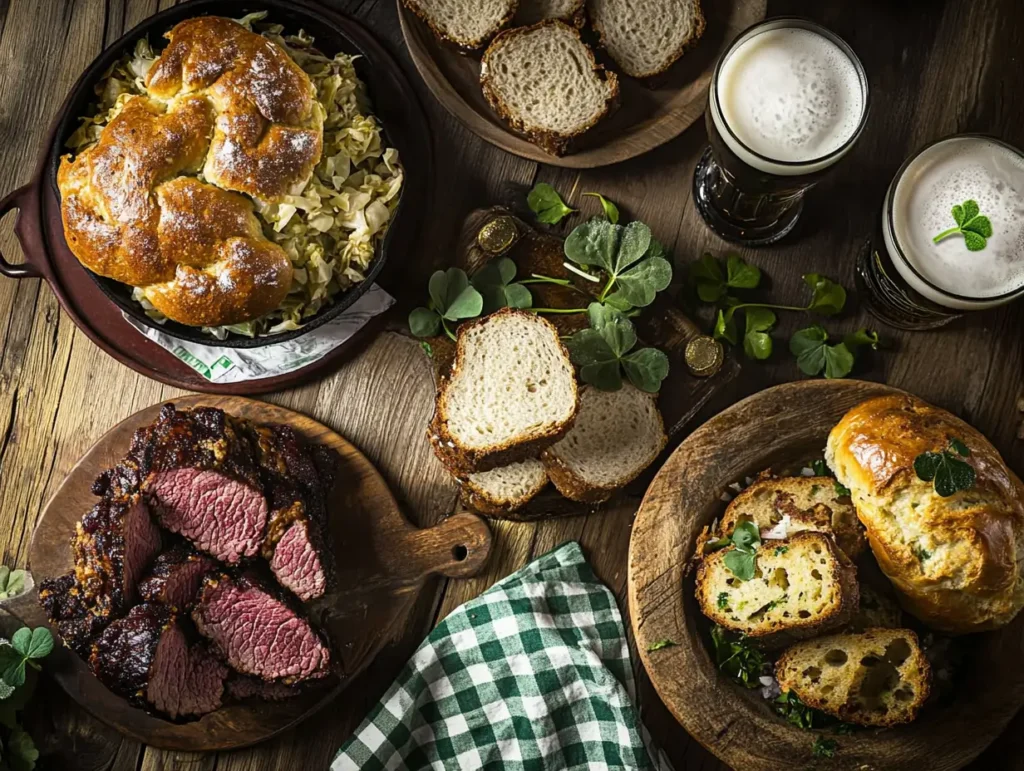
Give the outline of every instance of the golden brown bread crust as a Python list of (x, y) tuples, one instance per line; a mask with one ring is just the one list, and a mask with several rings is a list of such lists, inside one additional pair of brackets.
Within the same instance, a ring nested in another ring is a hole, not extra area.
[[(983, 434), (952, 414), (908, 395), (871, 399), (851, 409), (829, 435), (827, 457), (840, 482), (849, 487), (860, 518), (867, 529), (868, 541), (882, 570), (893, 583), (906, 610), (934, 628), (951, 633), (966, 633), (996, 628), (1009, 622), (1024, 605), (1024, 488)], [(975, 486), (944, 499), (934, 492), (933, 483), (918, 479), (913, 465), (917, 455), (945, 450), (953, 437), (963, 441), (972, 453), (964, 460), (976, 470)]]

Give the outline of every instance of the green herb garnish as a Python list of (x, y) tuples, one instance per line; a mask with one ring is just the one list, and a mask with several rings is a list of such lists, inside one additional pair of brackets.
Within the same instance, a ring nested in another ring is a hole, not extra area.
[(976, 475), (974, 467), (959, 458), (970, 457), (971, 451), (960, 439), (950, 438), (948, 447), (940, 452), (925, 452), (916, 457), (914, 463), (915, 474), (923, 481), (933, 482), (936, 493), (942, 497), (949, 497), (960, 491), (969, 489), (975, 485)]
[(780, 556), (784, 554), (788, 551), (788, 546), (781, 546), (775, 548), (774, 553), (775, 556)]
[(824, 477), (831, 476), (831, 472), (827, 465), (823, 459), (816, 459), (811, 464), (811, 468), (815, 476)]
[(729, 596), (727, 592), (722, 592), (718, 594), (717, 603), (717, 607), (723, 610), (727, 608), (729, 604)]
[(834, 490), (836, 497), (851, 497), (851, 493), (850, 489), (840, 483), (840, 482), (836, 481), (834, 483)]
[(830, 337), (821, 325), (816, 324), (795, 333), (790, 341), (790, 350), (797, 358), (797, 363), (801, 371), (809, 375), (818, 375), (824, 371), (825, 377), (830, 379), (846, 377), (852, 370), (855, 356), (843, 342), (833, 345), (826, 344)]
[(931, 554), (928, 550), (916, 543), (911, 545), (911, 550), (915, 557), (921, 562), (928, 560), (931, 556)]
[(597, 302), (589, 304), (588, 312), (591, 328), (581, 330), (568, 338), (566, 344), (573, 362), (580, 367), (580, 379), (602, 390), (613, 391), (621, 388), (623, 371), (631, 383), (641, 390), (651, 393), (657, 392), (663, 379), (667, 376), (669, 367), (668, 357), (659, 350), (652, 348), (633, 349), (637, 341), (635, 330), (632, 324), (621, 311)]
[(429, 342), (425, 340), (420, 340), (420, 347), (429, 358), (433, 358), (433, 349)]
[(838, 744), (836, 740), (822, 736), (818, 736), (815, 741), (812, 747), (812, 755), (816, 757), (825, 758), (833, 758), (838, 748)]
[(664, 639), (654, 643), (647, 648), (647, 652), (652, 652), (667, 648), (674, 647), (678, 644), (669, 639)]
[(756, 552), (761, 543), (758, 529), (755, 523), (748, 520), (743, 520), (737, 524), (732, 534), (731, 539), (734, 548), (727, 552), (723, 559), (726, 568), (742, 581), (747, 581), (754, 577), (756, 570)]
[(17, 687), (25, 684), (26, 664), (39, 671), (40, 667), (36, 660), (44, 658), (52, 651), (54, 645), (52, 635), (46, 627), (31, 629), (23, 627), (14, 634), (9, 643), (0, 645), (0, 677), (8, 686)]
[(607, 219), (613, 224), (618, 224), (620, 216), (617, 206), (599, 193), (593, 192), (588, 192), (583, 195), (598, 198)]
[(794, 726), (807, 730), (825, 727), (837, 723), (837, 719), (804, 704), (793, 691), (784, 691), (773, 701), (773, 706), (776, 712)]
[(963, 236), (966, 247), (970, 251), (979, 251), (985, 248), (987, 241), (993, 234), (993, 228), (988, 217), (980, 214), (979, 203), (969, 198), (961, 205), (954, 206), (951, 211), (956, 226), (948, 229), (938, 234), (933, 238), (933, 242), (937, 243), (948, 237), (959, 233)]
[(410, 330), (415, 337), (430, 337), (438, 334), (441, 329), (454, 341), (456, 337), (446, 323), (478, 317), (483, 310), (483, 298), (480, 293), (470, 282), (464, 270), (452, 267), (444, 271), (436, 271), (431, 277), (428, 285), (430, 300), (428, 307), (418, 307), (411, 312), (409, 318)]
[(748, 643), (745, 636), (732, 634), (719, 625), (714, 625), (711, 629), (711, 638), (715, 662), (719, 670), (743, 687), (751, 689), (761, 687), (759, 679), (765, 668), (765, 659), (762, 653)]
[(527, 202), (530, 209), (541, 223), (550, 224), (557, 224), (568, 215), (576, 211), (565, 204), (558, 192), (550, 184), (541, 182), (535, 185), (527, 196)]

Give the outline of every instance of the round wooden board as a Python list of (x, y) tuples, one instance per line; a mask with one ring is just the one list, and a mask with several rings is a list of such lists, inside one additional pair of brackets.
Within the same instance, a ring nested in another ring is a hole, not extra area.
[[(478, 136), (503, 150), (534, 161), (569, 168), (593, 168), (609, 165), (638, 156), (676, 137), (703, 114), (712, 72), (721, 53), (740, 32), (765, 17), (767, 0), (724, 0), (701, 3), (707, 23), (701, 40), (663, 75), (644, 82), (622, 74), (610, 59), (598, 50), (598, 60), (619, 74), (621, 103), (617, 111), (582, 138), (576, 151), (564, 156), (550, 155), (511, 130), (493, 111), (482, 94), (479, 82), (479, 55), (467, 55), (437, 38), (426, 24), (404, 6), (402, 0), (396, 0), (404, 37), (414, 63), (435, 98), (457, 119)], [(593, 44), (595, 36), (585, 26), (584, 39)]]
[[(102, 686), (80, 659), (61, 646), (48, 661), (47, 669), (72, 698), (101, 720), (138, 741), (166, 749), (197, 751), (232, 749), (261, 742), (297, 724), (334, 699), (405, 623), (405, 618), (429, 574), (462, 577), (474, 574), (487, 562), (492, 539), (487, 525), (475, 515), (462, 512), (429, 529), (417, 529), (405, 519), (381, 475), (360, 451), (335, 432), (309, 418), (277, 406), (238, 397), (190, 396), (172, 401), (178, 407), (214, 406), (254, 422), (288, 424), (310, 441), (331, 447), (340, 456), (339, 477), (330, 498), (331, 541), (337, 567), (335, 589), (324, 597), (305, 605), (306, 612), (328, 633), (340, 671), (337, 677), (292, 699), (274, 703), (253, 700), (232, 704), (191, 723), (174, 724), (135, 708)], [(72, 569), (69, 542), (78, 520), (96, 501), (89, 488), (96, 476), (122, 458), (136, 429), (155, 420), (161, 405), (154, 405), (124, 420), (102, 437), (77, 463), (47, 505), (33, 535), (29, 558), (35, 584)], [(35, 589), (1, 606), (31, 626), (46, 624)]]
[[(870, 397), (901, 392), (882, 384), (846, 380), (789, 383), (763, 391), (732, 406), (699, 428), (678, 447), (648, 489), (632, 529), (628, 567), (628, 598), (633, 630), (644, 667), (663, 702), (692, 736), (728, 764), (744, 771), (767, 771), (787, 767), (830, 766), (811, 754), (816, 734), (796, 728), (774, 715), (757, 690), (745, 691), (719, 674), (709, 654), (706, 627), (694, 597), (694, 578), (683, 571), (693, 557), (698, 532), (725, 510), (720, 497), (729, 484), (766, 468), (796, 462), (822, 452), (829, 431), (852, 406)], [(839, 748), (831, 767), (944, 771), (962, 768), (997, 737), (1024, 702), (1024, 669), (1018, 665), (1024, 640), (1024, 615), (1003, 629), (970, 638), (971, 652), (961, 667), (953, 703), (925, 707), (916, 723), (887, 730), (867, 730), (837, 737)], [(677, 645), (651, 652), (647, 649), (664, 639)]]

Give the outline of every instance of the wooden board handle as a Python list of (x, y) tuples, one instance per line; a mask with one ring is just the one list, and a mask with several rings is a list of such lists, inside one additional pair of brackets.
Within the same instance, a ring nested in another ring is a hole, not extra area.
[(468, 512), (458, 512), (434, 527), (415, 531), (408, 536), (409, 546), (405, 553), (410, 559), (402, 572), (414, 571), (419, 578), (433, 572), (451, 578), (467, 577), (478, 573), (486, 563), (491, 551), (492, 537), (488, 526), (482, 518)]

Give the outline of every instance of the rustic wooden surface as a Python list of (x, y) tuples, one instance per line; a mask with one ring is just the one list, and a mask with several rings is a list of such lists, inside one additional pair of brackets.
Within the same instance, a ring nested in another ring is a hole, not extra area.
[[(634, 522), (628, 562), (628, 598), (636, 645), (646, 672), (665, 705), (702, 745), (713, 746), (734, 767), (751, 771), (774, 771), (784, 758), (786, 765), (802, 768), (812, 764), (814, 739), (805, 731), (777, 719), (758, 693), (740, 689), (718, 672), (707, 646), (708, 625), (694, 597), (695, 577), (692, 569), (697, 539), (703, 528), (723, 514), (721, 495), (733, 482), (771, 467), (782, 473), (820, 457), (830, 431), (848, 410), (867, 399), (904, 392), (879, 383), (856, 380), (809, 380), (784, 384), (762, 391), (723, 411), (694, 431), (666, 462), (649, 488)], [(956, 771), (975, 758), (997, 737), (1024, 703), (1024, 673), (1016, 665), (1024, 639), (1024, 616), (1002, 629), (963, 640), (966, 661), (959, 667), (955, 694), (942, 692), (913, 724), (882, 731), (856, 732), (838, 739), (837, 766), (862, 769)], [(872, 556), (857, 559), (861, 584), (870, 580)], [(754, 444), (748, 440), (751, 423), (762, 425), (765, 439)], [(651, 651), (657, 642), (668, 639), (676, 646)], [(1001, 678), (990, 678), (992, 669), (1003, 671)]]
[[(876, 225), (885, 188), (901, 161), (921, 143), (957, 131), (984, 131), (1024, 147), (1024, 66), (1019, 41), (1024, 39), (1024, 7), (1016, 0), (878, 0), (825, 4), (802, 0), (771, 1), (767, 12), (806, 14), (847, 38), (864, 61), (874, 96), (871, 121), (847, 163), (812, 192), (797, 230), (784, 243), (767, 250), (740, 250), (769, 274), (773, 296), (784, 302), (801, 300), (800, 273), (819, 271), (852, 286), (855, 254)], [(50, 291), (34, 280), (0, 282), (0, 537), (6, 564), (25, 564), (31, 532), (45, 502), (80, 455), (111, 426), (134, 411), (180, 393), (136, 375), (99, 352), (59, 311)], [(234, 771), (323, 768), (436, 620), (534, 556), (569, 539), (579, 539), (601, 578), (624, 600), (627, 547), (635, 501), (600, 515), (541, 523), (497, 523), (493, 558), (480, 577), (433, 582), (416, 607), (413, 620), (336, 706), (264, 746), (229, 753), (201, 755), (161, 752), (120, 737), (76, 707), (46, 678), (35, 705), (35, 731), (49, 769)], [(434, 131), (436, 160), (432, 202), (415, 264), (395, 290), (407, 302), (422, 301), (427, 273), (448, 259), (464, 213), (485, 203), (516, 202), (534, 181), (550, 181), (589, 216), (600, 210), (583, 192), (596, 189), (616, 201), (627, 216), (644, 220), (681, 262), (727, 247), (704, 227), (690, 199), (691, 174), (706, 137), (699, 123), (671, 142), (628, 163), (580, 173), (538, 165), (495, 149), (462, 128), (416, 81)], [(416, 344), (388, 333), (330, 378), (267, 399), (312, 416), (344, 435), (377, 465), (410, 515), (420, 526), (432, 524), (455, 507), (456, 492), (430, 454), (423, 431), (430, 412), (430, 366)], [(156, 0), (0, 0), (0, 192), (27, 182), (45, 129), (72, 82), (103, 46), (159, 7)], [(986, 432), (1018, 474), (1024, 469), (1024, 442), (1017, 441), (1023, 355), (1024, 303), (1017, 303), (930, 333), (887, 333), (895, 348), (873, 356), (857, 375), (899, 386), (958, 413)], [(704, 419), (744, 395), (801, 376), (785, 349), (785, 338), (806, 320), (793, 314), (783, 319), (771, 362), (745, 364), (740, 378), (701, 412)], [(640, 684), (643, 719), (680, 770), (725, 768), (679, 727), (645, 682)], [(371, 25), (415, 80), (392, 0), (331, 0), (330, 5)], [(1024, 768), (1024, 717), (1019, 717), (973, 767), (979, 769)], [(839, 332), (871, 324), (870, 318), (855, 312), (828, 325)], [(9, 216), (0, 229), (0, 250), (18, 259)]]

